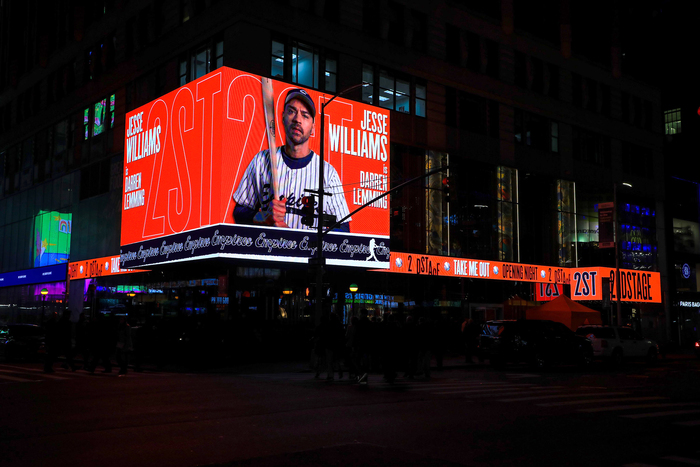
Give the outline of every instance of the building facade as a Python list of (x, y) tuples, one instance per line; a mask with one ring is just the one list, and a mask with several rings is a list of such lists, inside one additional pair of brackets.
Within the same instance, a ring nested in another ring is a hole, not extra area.
[[(623, 58), (624, 31), (614, 19), (621, 13), (607, 6), (594, 18), (585, 2), (550, 2), (535, 14), (524, 1), (506, 0), (469, 5), (465, 2), (274, 0), (247, 2), (188, 0), (60, 2), (47, 8), (31, 0), (2, 2), (0, 24), (0, 272), (22, 277), (23, 271), (69, 263), (84, 263), (85, 271), (66, 271), (73, 280), (13, 282), (0, 288), (0, 321), (38, 322), (43, 310), (68, 306), (76, 313), (117, 312), (174, 317), (218, 310), (224, 318), (243, 317), (264, 321), (302, 322), (311, 318), (310, 280), (303, 266), (247, 260), (206, 260), (153, 268), (148, 272), (111, 275), (95, 259), (119, 255), (124, 172), (126, 113), (223, 66), (334, 94), (361, 83), (366, 83), (343, 97), (391, 111), (391, 186), (421, 175), (440, 165), (449, 165), (449, 175), (434, 175), (390, 194), (391, 251), (563, 267), (615, 267), (615, 251), (622, 269), (660, 272), (663, 303), (623, 303), (621, 319), (645, 333), (671, 338), (669, 301), (663, 148), (664, 117), (659, 89), (627, 72)], [(324, 280), (329, 304), (347, 316), (363, 306), (373, 312), (435, 313), (458, 319), (469, 316), (482, 320), (508, 316), (503, 304), (514, 296), (533, 300), (534, 288), (530, 282), (442, 278), (331, 267)], [(618, 248), (600, 248), (598, 204), (615, 200), (619, 219)], [(614, 322), (615, 306), (604, 300), (588, 303)]]

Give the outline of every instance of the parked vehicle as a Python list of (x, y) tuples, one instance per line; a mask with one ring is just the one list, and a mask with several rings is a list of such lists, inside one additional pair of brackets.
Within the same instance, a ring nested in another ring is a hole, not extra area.
[(583, 325), (576, 330), (576, 334), (588, 338), (591, 342), (595, 358), (606, 360), (614, 364), (619, 365), (626, 359), (645, 359), (650, 363), (657, 360), (659, 352), (659, 347), (657, 343), (641, 336), (629, 326)]
[(511, 362), (515, 363), (524, 362), (538, 368), (544, 368), (552, 364), (563, 363), (572, 363), (587, 366), (593, 361), (593, 350), (590, 343), (586, 338), (578, 336), (562, 323), (546, 320), (497, 320), (488, 322), (483, 325), (479, 339), (479, 360), (489, 359), (491, 364), (495, 366), (501, 366)]
[(44, 343), (45, 334), (43, 329), (37, 325), (29, 324), (9, 324), (0, 327), (0, 355), (6, 361), (22, 358), (36, 358), (45, 352)]
[(699, 359), (700, 357), (700, 341), (696, 341), (694, 344), (694, 348), (695, 354)]

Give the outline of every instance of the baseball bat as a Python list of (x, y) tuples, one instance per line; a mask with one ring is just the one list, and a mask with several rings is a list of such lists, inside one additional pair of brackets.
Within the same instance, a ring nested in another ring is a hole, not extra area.
[(272, 80), (268, 78), (262, 77), (262, 90), (265, 118), (269, 150), (274, 197), (274, 199), (280, 200), (279, 185), (279, 180), (277, 166), (278, 160), (277, 156), (276, 135), (276, 122), (274, 106), (274, 98)]

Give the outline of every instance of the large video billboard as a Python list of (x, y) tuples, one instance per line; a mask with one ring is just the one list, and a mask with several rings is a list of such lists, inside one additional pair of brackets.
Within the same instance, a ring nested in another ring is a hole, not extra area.
[[(317, 154), (320, 150), (320, 128), (321, 106), (334, 96), (277, 81), (272, 81), (274, 109), (274, 140), (277, 145), (275, 170), (271, 170), (268, 138), (261, 77), (224, 67), (173, 91), (127, 114), (126, 118), (121, 243), (121, 267), (126, 268), (205, 257), (223, 256), (265, 260), (305, 262), (316, 253), (316, 218), (310, 226), (302, 223), (302, 198), (318, 186), (318, 156), (304, 153), (304, 138), (308, 138), (308, 149)], [(326, 125), (324, 187), (326, 195), (324, 213), (335, 215), (337, 220), (389, 189), (390, 141), (389, 111), (338, 97), (325, 110)], [(354, 214), (342, 226), (325, 236), (323, 248), (328, 263), (383, 268), (389, 267), (389, 205), (387, 197)], [(283, 198), (284, 222), (272, 225), (273, 196)], [(304, 109), (315, 114), (309, 127), (304, 126)], [(303, 89), (287, 101), (289, 91)]]
[(72, 213), (60, 213), (56, 211), (42, 211), (35, 216), (33, 257), (34, 259), (34, 267), (48, 266), (58, 264), (67, 264), (70, 257), (70, 251), (72, 224)]

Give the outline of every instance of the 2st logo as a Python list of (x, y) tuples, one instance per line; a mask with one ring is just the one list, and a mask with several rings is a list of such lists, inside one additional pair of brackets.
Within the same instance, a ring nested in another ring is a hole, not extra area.
[(572, 274), (573, 284), (572, 283), (573, 288), (572, 293), (573, 297), (594, 297), (598, 295), (596, 280), (598, 275), (597, 271), (577, 271)]
[(556, 298), (560, 296), (561, 292), (560, 285), (558, 284), (543, 283), (539, 283), (539, 297), (550, 299)]

